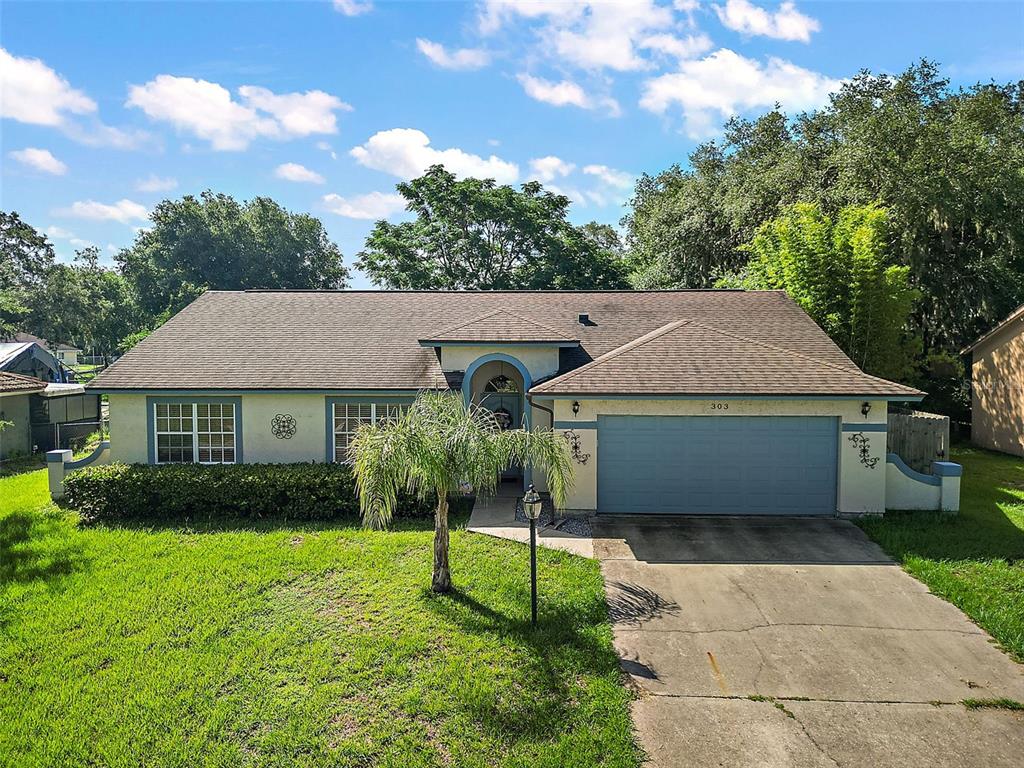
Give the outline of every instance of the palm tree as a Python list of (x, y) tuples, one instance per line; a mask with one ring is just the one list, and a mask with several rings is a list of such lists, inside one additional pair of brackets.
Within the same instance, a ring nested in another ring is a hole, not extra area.
[(405, 487), (424, 497), (434, 492), (437, 496), (432, 591), (443, 593), (451, 589), (449, 561), (448, 495), (469, 485), (480, 495), (494, 490), (504, 469), (516, 463), (545, 471), (552, 500), (557, 507), (563, 504), (572, 483), (572, 465), (566, 443), (555, 432), (540, 430), (501, 430), (493, 414), (479, 405), (466, 406), (458, 394), (426, 392), (420, 394), (407, 411), (396, 418), (360, 426), (350, 448), (364, 526), (380, 530), (388, 525), (395, 511), (399, 489)]

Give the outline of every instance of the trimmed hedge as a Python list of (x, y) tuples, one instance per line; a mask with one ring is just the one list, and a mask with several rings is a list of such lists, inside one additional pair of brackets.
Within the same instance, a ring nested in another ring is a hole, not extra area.
[[(347, 466), (324, 463), (212, 465), (183, 464), (171, 465), (133, 465), (115, 464), (87, 467), (73, 472), (64, 480), (65, 502), (91, 521), (267, 518), (271, 517), (296, 520), (359, 518), (359, 507), (353, 475)], [(432, 517), (437, 503), (432, 495), (420, 501), (414, 494), (402, 493), (395, 517)]]

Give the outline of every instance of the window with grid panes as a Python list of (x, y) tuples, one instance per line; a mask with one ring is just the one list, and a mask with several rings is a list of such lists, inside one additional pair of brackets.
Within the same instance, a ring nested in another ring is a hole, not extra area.
[(360, 424), (379, 423), (387, 419), (395, 419), (407, 410), (408, 406), (404, 404), (388, 403), (335, 403), (333, 407), (334, 445), (334, 460), (339, 463), (348, 461), (348, 450)]
[(234, 463), (236, 454), (235, 437), (235, 412), (233, 403), (158, 403), (155, 407), (155, 417), (156, 459), (158, 463), (194, 463), (213, 464)]

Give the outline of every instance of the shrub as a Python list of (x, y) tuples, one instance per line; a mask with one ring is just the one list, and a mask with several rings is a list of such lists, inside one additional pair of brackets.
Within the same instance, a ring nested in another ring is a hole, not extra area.
[[(294, 464), (186, 465), (132, 465), (115, 463), (84, 468), (71, 473), (64, 481), (66, 503), (79, 511), (89, 521), (127, 520), (165, 520), (226, 518), (279, 518), (297, 520), (359, 518), (359, 505), (352, 473), (347, 466), (315, 463)], [(418, 499), (414, 494), (404, 493), (400, 496), (397, 517), (431, 517), (437, 501), (432, 497)]]

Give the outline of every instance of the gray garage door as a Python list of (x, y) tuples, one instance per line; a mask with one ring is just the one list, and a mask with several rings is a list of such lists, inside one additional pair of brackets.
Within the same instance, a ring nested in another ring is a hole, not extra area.
[(837, 437), (838, 419), (823, 417), (711, 417), (608, 416), (598, 418), (598, 512), (602, 514), (662, 514), (833, 515), (836, 510)]

